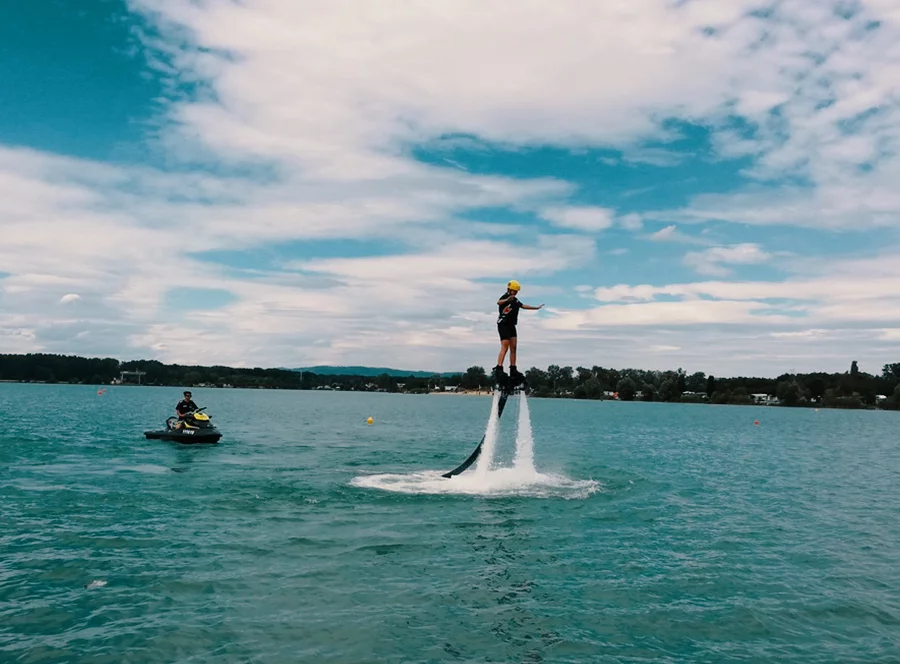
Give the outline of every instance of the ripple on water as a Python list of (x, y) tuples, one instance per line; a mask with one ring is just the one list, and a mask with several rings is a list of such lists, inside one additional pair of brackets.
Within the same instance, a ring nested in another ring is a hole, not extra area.
[[(535, 473), (500, 467), (482, 475), (474, 468), (450, 480), (424, 467), (451, 466), (483, 431), (488, 400), (268, 391), (197, 390), (227, 437), (219, 447), (198, 449), (148, 443), (141, 435), (172, 411), (171, 391), (154, 387), (111, 390), (102, 398), (77, 386), (0, 386), (0, 411), (6, 419), (0, 448), (0, 662), (424, 662), (776, 662), (786, 664), (900, 661), (900, 529), (896, 528), (900, 465), (893, 414), (765, 410), (765, 426), (753, 426), (747, 409), (531, 399)], [(47, 425), (38, 436), (29, 433), (28, 407), (42, 402)], [(498, 461), (515, 458), (509, 440), (498, 438)], [(116, 415), (116, 431), (100, 425)]]

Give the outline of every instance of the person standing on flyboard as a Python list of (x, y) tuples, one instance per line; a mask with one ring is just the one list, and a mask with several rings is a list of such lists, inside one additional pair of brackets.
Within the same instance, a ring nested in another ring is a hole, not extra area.
[[(532, 310), (538, 310), (544, 307), (544, 303), (536, 307), (521, 303), (517, 297), (521, 287), (517, 281), (513, 280), (508, 283), (506, 292), (497, 302), (499, 313), (497, 324), (501, 345), (497, 363), (493, 370), (494, 382), (511, 390), (524, 382), (524, 376), (517, 370), (517, 335), (516, 328), (519, 309)], [(508, 350), (510, 354), (510, 373), (508, 379), (504, 371), (503, 364)]]

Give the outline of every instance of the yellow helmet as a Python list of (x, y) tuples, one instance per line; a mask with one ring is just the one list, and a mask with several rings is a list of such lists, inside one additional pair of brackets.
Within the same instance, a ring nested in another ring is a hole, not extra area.
[(521, 290), (521, 288), (519, 282), (515, 280), (511, 280), (508, 284), (508, 288), (517, 292)]

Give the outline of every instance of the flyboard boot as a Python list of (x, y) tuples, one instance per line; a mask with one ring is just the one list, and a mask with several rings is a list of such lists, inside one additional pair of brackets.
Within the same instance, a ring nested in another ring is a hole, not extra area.
[(504, 392), (508, 391), (510, 386), (510, 379), (504, 371), (502, 365), (497, 365), (493, 371), (493, 378), (495, 387), (501, 391)]
[(518, 371), (515, 365), (510, 367), (510, 371), (508, 385), (508, 391), (519, 390), (523, 390), (527, 388), (527, 382), (525, 376)]

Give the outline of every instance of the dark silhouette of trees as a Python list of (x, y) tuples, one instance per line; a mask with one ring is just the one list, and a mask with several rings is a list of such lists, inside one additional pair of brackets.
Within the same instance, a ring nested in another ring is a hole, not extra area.
[[(815, 406), (833, 408), (879, 408), (900, 410), (900, 363), (885, 364), (878, 375), (866, 373), (853, 360), (848, 371), (841, 373), (784, 374), (775, 378), (741, 377), (719, 378), (700, 372), (688, 374), (682, 369), (665, 371), (605, 368), (597, 365), (576, 367), (552, 365), (545, 370), (533, 366), (524, 372), (533, 396), (550, 398), (603, 399), (618, 397), (621, 401), (706, 402), (717, 404), (741, 404), (766, 403), (787, 406)], [(126, 383), (138, 381), (134, 372), (141, 372), (140, 383), (147, 385), (367, 391), (422, 393), (453, 387), (465, 390), (489, 389), (493, 382), (483, 367), (473, 366), (460, 374), (404, 377), (385, 374), (377, 376), (319, 374), (308, 371), (257, 368), (241, 369), (222, 366), (185, 366), (149, 360), (121, 362), (112, 358), (90, 358), (48, 354), (0, 355), (0, 381), (105, 384), (120, 380), (123, 371)]]

